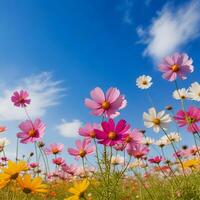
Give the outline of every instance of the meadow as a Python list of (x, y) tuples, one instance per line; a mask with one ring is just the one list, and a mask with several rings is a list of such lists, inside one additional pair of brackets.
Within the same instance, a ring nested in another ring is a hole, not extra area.
[[(185, 89), (178, 86), (194, 72), (193, 60), (185, 53), (175, 53), (174, 55), (166, 56), (158, 66), (164, 80), (169, 82), (174, 89), (172, 97), (177, 100), (178, 110), (174, 109), (171, 105), (167, 105), (163, 110), (157, 110), (156, 107), (151, 107), (142, 114), (145, 129), (141, 130), (136, 127), (132, 127), (125, 119), (120, 119), (120, 111), (126, 108), (127, 100), (116, 87), (111, 87), (105, 92), (99, 87), (94, 88), (85, 100), (84, 104), (96, 119), (96, 123), (87, 123), (78, 130), (79, 137), (73, 145), (65, 147), (60, 143), (46, 144), (43, 138), (47, 125), (39, 118), (33, 119), (29, 113), (29, 106), (31, 106), (31, 95), (26, 90), (14, 91), (10, 99), (14, 106), (24, 110), (24, 120), (18, 126), (19, 131), (16, 135), (16, 156), (14, 160), (7, 157), (6, 149), (10, 142), (3, 135), (10, 127), (1, 126), (0, 150), (1, 154), (0, 167), (0, 200), (38, 200), (42, 199), (61, 200), (161, 200), (200, 200), (200, 123), (200, 84), (196, 81)], [(152, 88), (153, 81), (150, 75), (140, 75), (136, 81), (137, 88), (144, 91)], [(19, 154), (19, 145), (33, 144), (32, 152), (28, 152), (22, 160)], [(74, 163), (70, 163), (59, 154), (67, 151), (69, 156), (75, 157)], [(193, 146), (182, 140), (182, 134), (186, 134), (193, 139)], [(160, 135), (160, 139), (156, 140), (148, 135), (148, 129)], [(151, 101), (151, 96), (147, 97)]]

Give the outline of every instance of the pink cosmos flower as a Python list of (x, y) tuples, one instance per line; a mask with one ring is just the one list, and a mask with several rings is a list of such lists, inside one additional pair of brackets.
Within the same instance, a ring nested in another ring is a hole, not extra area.
[(162, 73), (163, 71), (163, 78), (167, 80), (172, 81), (176, 80), (177, 78), (178, 77), (183, 80), (187, 78), (186, 75), (193, 72), (194, 68), (192, 65), (193, 62), (192, 59), (189, 59), (188, 55), (184, 53), (183, 54), (175, 53), (174, 55), (165, 57), (163, 60), (163, 63), (159, 65), (159, 69)]
[(188, 111), (181, 110), (177, 112), (176, 116), (174, 116), (175, 121), (176, 121), (179, 126), (180, 127), (187, 126), (187, 130), (192, 133), (196, 133), (200, 131), (200, 126), (198, 126), (198, 124), (200, 121), (200, 109), (196, 107), (190, 106)]
[(160, 163), (163, 159), (163, 157), (161, 156), (156, 156), (147, 160), (151, 163), (157, 164), (161, 164)]
[(99, 127), (99, 125), (95, 123), (93, 125), (89, 123), (88, 123), (84, 126), (86, 127), (81, 127), (79, 130), (79, 135), (84, 136), (84, 137), (92, 139), (96, 137), (96, 135), (94, 129), (98, 129)]
[(34, 143), (32, 142), (40, 141), (44, 134), (46, 126), (42, 123), (40, 119), (36, 119), (34, 123), (30, 120), (27, 120), (23, 122), (19, 125), (19, 127), (21, 130), (21, 132), (17, 133), (17, 137), (19, 138), (23, 138), (19, 141), (22, 143), (26, 143), (25, 144), (30, 142)]
[(68, 148), (68, 153), (73, 156), (75, 156), (75, 157), (77, 160), (81, 158), (83, 158), (87, 155), (88, 155), (92, 154), (95, 150), (95, 146), (89, 146), (89, 145), (91, 142), (91, 140), (86, 139), (82, 140), (84, 141), (78, 140), (77, 139), (75, 143), (77, 148), (78, 149)]
[(104, 130), (100, 130), (96, 129), (94, 130), (96, 134), (96, 138), (100, 140), (98, 143), (103, 144), (107, 146), (113, 146), (122, 143), (124, 138), (125, 137), (127, 136), (127, 132), (130, 128), (130, 125), (127, 125), (126, 121), (124, 120), (120, 120), (115, 126), (115, 123), (113, 119), (109, 119), (108, 122), (105, 121), (101, 123), (102, 129)]
[(63, 151), (64, 145), (59, 143), (60, 144), (53, 143), (55, 144), (50, 144), (49, 147), (44, 149), (44, 150), (47, 155), (54, 154), (54, 155), (58, 154)]
[(103, 115), (104, 117), (113, 118), (119, 115), (120, 114), (118, 111), (126, 106), (127, 102), (125, 99), (124, 95), (120, 95), (120, 91), (116, 88), (110, 87), (107, 91), (105, 95), (101, 88), (97, 87), (96, 88), (92, 90), (90, 94), (92, 99), (85, 99), (85, 105), (89, 108), (91, 109), (91, 113), (96, 116), (101, 116)]
[(145, 155), (146, 157), (147, 153), (148, 155), (149, 149), (146, 145), (139, 144), (137, 144), (133, 146), (133, 145), (128, 146), (127, 149), (127, 153), (132, 156), (133, 156), (138, 159), (140, 158), (144, 158)]
[(67, 173), (71, 175), (75, 175), (78, 167), (75, 165), (74, 164), (68, 165), (66, 163), (62, 165), (62, 170)]
[(134, 129), (131, 131), (130, 129), (126, 137), (124, 137), (124, 142), (128, 145), (130, 145), (141, 144), (143, 136), (143, 135), (138, 129)]
[(0, 126), (0, 133), (2, 133), (6, 131), (8, 129), (4, 126)]
[(39, 163), (35, 162), (33, 162), (28, 165), (32, 168), (35, 168), (39, 166)]
[(28, 103), (29, 105), (31, 101), (32, 100), (28, 99), (29, 95), (27, 91), (23, 90), (19, 91), (21, 92), (16, 91), (14, 92), (12, 98), (11, 96), (11, 101), (13, 102), (15, 106), (20, 107), (20, 106), (22, 107), (26, 107)]
[(64, 164), (65, 162), (65, 161), (62, 157), (58, 157), (53, 159), (52, 160), (53, 164), (54, 164), (59, 166)]

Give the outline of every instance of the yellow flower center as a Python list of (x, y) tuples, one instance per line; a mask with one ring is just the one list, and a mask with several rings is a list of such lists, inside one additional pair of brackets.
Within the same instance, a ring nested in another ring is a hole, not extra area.
[(126, 143), (130, 143), (132, 140), (133, 139), (129, 136), (127, 136), (125, 140)]
[(174, 72), (178, 72), (179, 70), (179, 65), (175, 64), (171, 66), (172, 71)]
[(148, 82), (145, 80), (143, 81), (142, 82), (143, 85), (147, 85)]
[(89, 134), (91, 138), (95, 138), (95, 134), (96, 135), (94, 131), (91, 131)]
[(31, 137), (35, 136), (36, 132), (36, 130), (32, 129), (28, 132), (29, 137)]
[(188, 124), (191, 124), (196, 122), (196, 119), (191, 117), (186, 117), (186, 120)]
[(111, 141), (112, 140), (116, 139), (117, 135), (115, 132), (111, 131), (110, 133), (109, 131), (108, 137)]
[(155, 120), (154, 118), (152, 122), (156, 125), (160, 125), (161, 122), (159, 118), (155, 118)]
[(107, 101), (105, 101), (101, 104), (103, 105), (101, 105), (104, 110), (108, 110), (110, 107), (110, 103)]
[(28, 194), (32, 192), (33, 191), (29, 188), (24, 188), (23, 191), (25, 194)]
[(79, 156), (83, 158), (86, 154), (86, 153), (82, 148), (79, 152)]
[(199, 98), (200, 96), (200, 91), (198, 94)]
[(16, 173), (12, 175), (11, 176), (10, 178), (14, 180), (18, 178), (19, 173)]
[(59, 152), (59, 151), (56, 147), (52, 149), (52, 153), (54, 154), (58, 154)]
[(186, 96), (182, 95), (181, 94), (181, 99), (186, 99)]

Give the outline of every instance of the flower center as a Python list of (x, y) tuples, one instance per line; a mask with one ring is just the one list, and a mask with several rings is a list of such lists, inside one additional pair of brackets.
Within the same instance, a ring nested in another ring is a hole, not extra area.
[(200, 96), (200, 91), (198, 94), (199, 98)]
[(172, 71), (174, 72), (178, 72), (179, 70), (179, 65), (175, 64), (171, 66)]
[(105, 101), (101, 104), (103, 105), (101, 105), (104, 110), (108, 110), (110, 107), (110, 103), (107, 101)]
[(85, 150), (81, 149), (79, 152), (79, 156), (83, 158), (86, 154)]
[(143, 81), (142, 82), (143, 85), (147, 85), (148, 82), (145, 80)]
[(182, 95), (181, 94), (181, 99), (186, 99), (186, 96)]
[(31, 193), (31, 189), (29, 188), (24, 188), (23, 191), (26, 195), (27, 194)]
[(125, 140), (126, 143), (130, 143), (132, 140), (133, 139), (129, 136), (127, 136)]
[(186, 117), (186, 120), (188, 124), (191, 124), (196, 122), (196, 119), (191, 117)]
[(89, 135), (91, 138), (95, 138), (95, 134), (96, 135), (94, 131), (90, 131), (89, 134)]
[(11, 176), (10, 178), (15, 180), (16, 179), (17, 179), (19, 174), (17, 173), (16, 173), (12, 175)]
[(154, 118), (152, 122), (156, 125), (160, 125), (161, 122), (159, 118), (155, 118), (155, 120)]
[(60, 151), (56, 148), (53, 148), (52, 151), (53, 154), (58, 154), (59, 152)]
[(108, 137), (111, 141), (112, 140), (116, 139), (117, 135), (115, 132), (111, 131), (110, 133), (109, 131)]
[(29, 137), (34, 137), (36, 134), (36, 130), (35, 129), (31, 129), (31, 131), (30, 129), (28, 133)]

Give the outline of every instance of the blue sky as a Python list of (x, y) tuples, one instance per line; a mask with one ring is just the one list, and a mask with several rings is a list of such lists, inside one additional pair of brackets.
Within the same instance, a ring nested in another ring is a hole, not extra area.
[[(67, 124), (70, 136), (77, 135), (73, 130), (78, 125), (101, 120), (90, 115), (88, 109), (83, 105), (84, 98), (89, 97), (89, 91), (98, 85), (105, 90), (111, 86), (118, 87), (128, 100), (128, 106), (122, 111), (121, 118), (126, 118), (134, 127), (143, 128), (142, 113), (151, 106), (146, 96), (146, 92), (136, 89), (135, 80), (139, 75), (145, 74), (153, 77), (153, 86), (149, 91), (158, 110), (169, 104), (177, 105), (177, 101), (171, 99), (171, 94), (174, 89), (174, 85), (162, 79), (160, 73), (155, 69), (162, 56), (177, 52), (186, 52), (194, 59), (195, 72), (185, 81), (180, 83), (180, 87), (188, 87), (193, 81), (199, 81), (200, 65), (198, 53), (200, 45), (199, 35), (200, 31), (200, 15), (199, 10), (200, 6), (198, 1), (164, 1), (148, 0), (144, 1), (132, 0), (121, 0), (113, 1), (105, 0), (83, 1), (41, 1), (27, 1), (23, 0), (16, 2), (3, 0), (0, 4), (0, 81), (1, 95), (0, 93), (1, 112), (0, 117), (1, 123), (8, 126), (7, 136), (14, 144), (18, 125), (25, 116), (18, 110), (4, 109), (7, 105), (6, 100), (12, 90), (22, 88), (29, 89), (33, 92), (35, 103), (29, 113), (34, 117), (41, 117), (48, 127), (45, 139), (47, 143), (56, 142), (62, 142), (68, 147), (77, 137), (62, 137), (57, 127), (63, 123)], [(160, 137), (149, 130), (147, 134), (153, 137)], [(28, 145), (22, 149), (32, 148)], [(13, 145), (9, 151), (14, 152)], [(20, 113), (14, 117), (14, 113)], [(39, 87), (43, 84), (42, 90)]]

